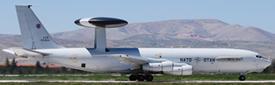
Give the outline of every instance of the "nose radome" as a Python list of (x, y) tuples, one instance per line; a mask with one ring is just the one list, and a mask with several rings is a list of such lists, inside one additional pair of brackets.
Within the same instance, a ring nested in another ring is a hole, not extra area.
[(262, 60), (262, 62), (260, 62), (262, 67), (266, 67), (265, 68), (271, 65), (272, 62), (271, 61), (266, 59), (267, 60)]
[(259, 60), (258, 65), (258, 67), (256, 71), (254, 72), (261, 72), (269, 66), (271, 65), (271, 61), (269, 60), (265, 60), (261, 59), (263, 60)]
[(267, 66), (270, 66), (272, 62), (273, 61), (267, 60), (266, 63), (267, 61)]

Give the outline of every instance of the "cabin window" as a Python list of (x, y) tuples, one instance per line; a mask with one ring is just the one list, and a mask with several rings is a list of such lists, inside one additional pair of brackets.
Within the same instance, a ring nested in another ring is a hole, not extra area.
[(238, 62), (243, 60), (243, 58), (241, 57), (220, 57), (216, 58), (217, 61), (222, 62)]

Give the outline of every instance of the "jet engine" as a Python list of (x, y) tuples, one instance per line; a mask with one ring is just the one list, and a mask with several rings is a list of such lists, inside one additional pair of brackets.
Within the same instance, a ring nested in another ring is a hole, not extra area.
[(192, 75), (192, 66), (188, 65), (186, 66), (173, 67), (173, 70), (171, 71), (163, 71), (164, 74), (175, 75)]
[(192, 73), (192, 66), (185, 63), (174, 63), (170, 61), (164, 61), (166, 62), (154, 63), (150, 63), (143, 65), (142, 66), (143, 70), (147, 71), (158, 72), (163, 72), (164, 74), (175, 75), (191, 75)]

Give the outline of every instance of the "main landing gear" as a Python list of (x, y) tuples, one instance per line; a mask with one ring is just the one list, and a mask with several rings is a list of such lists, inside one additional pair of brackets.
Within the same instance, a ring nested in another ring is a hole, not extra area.
[(152, 81), (153, 80), (153, 76), (151, 75), (130, 75), (129, 78), (130, 81), (136, 81), (136, 80), (140, 81), (144, 81), (144, 80), (148, 81)]

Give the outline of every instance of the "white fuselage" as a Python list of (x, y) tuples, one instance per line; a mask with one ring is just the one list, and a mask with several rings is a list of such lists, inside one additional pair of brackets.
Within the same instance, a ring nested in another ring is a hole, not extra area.
[(130, 69), (133, 64), (126, 65), (120, 62), (122, 61), (111, 57), (104, 56), (106, 55), (117, 54), (123, 54), (140, 57), (156, 59), (166, 59), (178, 63), (185, 63), (190, 64), (193, 68), (193, 73), (243, 73), (256, 72), (260, 72), (269, 65), (270, 65), (270, 61), (266, 59), (262, 58), (256, 58), (257, 53), (251, 51), (236, 49), (211, 48), (108, 48), (109, 52), (98, 52), (92, 48), (61, 48), (59, 49), (39, 49), (34, 51), (36, 51), (50, 54), (49, 56), (41, 57), (28, 57), (38, 60), (67, 67), (93, 72), (114, 72), (125, 73), (130, 72)]

